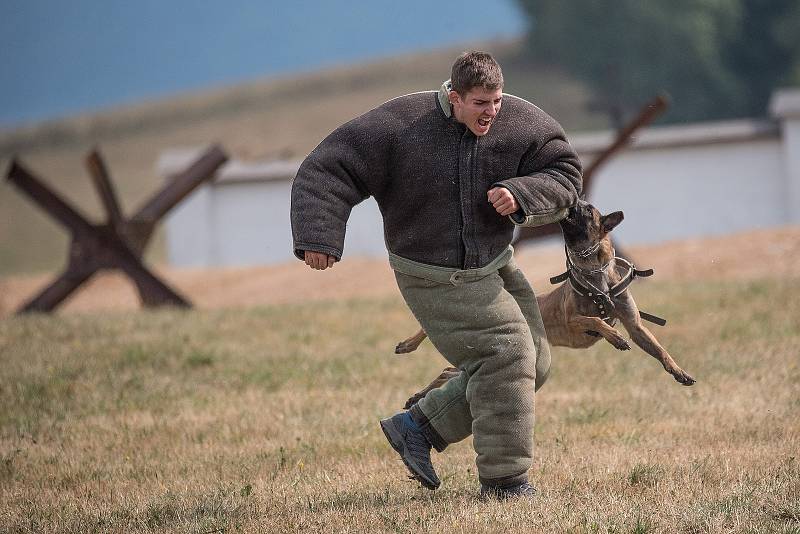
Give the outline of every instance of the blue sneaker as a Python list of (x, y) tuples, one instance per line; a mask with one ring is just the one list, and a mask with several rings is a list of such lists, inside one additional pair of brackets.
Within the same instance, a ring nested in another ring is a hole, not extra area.
[(432, 465), (430, 454), (432, 446), (411, 418), (409, 412), (400, 412), (392, 417), (380, 421), (380, 425), (390, 444), (400, 455), (404, 463), (413, 477), (425, 487), (431, 490), (437, 489), (441, 483)]

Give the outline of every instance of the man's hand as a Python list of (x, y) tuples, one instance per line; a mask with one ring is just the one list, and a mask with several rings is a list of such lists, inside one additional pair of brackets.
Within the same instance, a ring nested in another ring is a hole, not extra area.
[(335, 257), (324, 253), (309, 251), (304, 251), (304, 256), (305, 262), (311, 269), (322, 270), (333, 266), (336, 261)]
[(503, 187), (496, 187), (488, 190), (488, 200), (496, 210), (499, 215), (506, 216), (513, 214), (520, 209), (519, 205), (511, 192), (507, 189)]

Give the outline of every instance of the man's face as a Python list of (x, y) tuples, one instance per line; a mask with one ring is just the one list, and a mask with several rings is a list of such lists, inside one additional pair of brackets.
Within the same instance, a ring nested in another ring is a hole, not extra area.
[(494, 89), (487, 89), (483, 87), (474, 87), (467, 92), (463, 98), (455, 91), (449, 91), (449, 100), (453, 107), (453, 114), (455, 119), (464, 124), (477, 136), (482, 136), (488, 133), (493, 121), (500, 109), (502, 101), (502, 88)]

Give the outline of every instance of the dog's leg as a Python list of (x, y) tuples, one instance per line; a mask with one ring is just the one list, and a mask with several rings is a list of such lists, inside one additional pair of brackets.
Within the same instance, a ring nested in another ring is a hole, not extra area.
[(593, 331), (598, 333), (611, 344), (616, 348), (620, 350), (630, 350), (630, 345), (620, 332), (606, 323), (598, 317), (590, 317), (578, 315), (574, 315), (569, 318), (568, 324), (569, 328), (572, 332), (581, 333), (588, 331)]
[(624, 326), (629, 333), (632, 340), (646, 352), (658, 360), (667, 372), (671, 374), (681, 384), (689, 386), (695, 383), (695, 379), (679, 367), (672, 357), (660, 344), (655, 337), (642, 323), (638, 308), (630, 295), (626, 291), (619, 299), (617, 303), (617, 311)]
[(639, 321), (625, 326), (631, 336), (632, 340), (646, 352), (660, 361), (665, 370), (672, 375), (681, 384), (689, 386), (695, 383), (695, 379), (690, 375), (680, 368), (674, 360), (669, 354), (659, 343), (653, 334)]
[(409, 409), (427, 394), (428, 392), (441, 386), (453, 377), (457, 376), (462, 372), (458, 369), (453, 367), (449, 367), (444, 369), (442, 373), (427, 386), (422, 390), (416, 393), (409, 398), (404, 405), (404, 409)]
[(409, 338), (405, 340), (398, 343), (395, 349), (395, 354), (404, 354), (412, 352), (417, 349), (424, 339), (427, 337), (424, 329), (420, 329), (416, 334)]

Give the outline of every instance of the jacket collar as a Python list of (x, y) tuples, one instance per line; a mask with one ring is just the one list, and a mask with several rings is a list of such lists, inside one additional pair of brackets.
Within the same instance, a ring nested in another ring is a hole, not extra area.
[(452, 118), (452, 112), (451, 105), (449, 101), (449, 93), (452, 88), (451, 80), (449, 79), (443, 82), (438, 92), (438, 100), (440, 108), (447, 118)]

